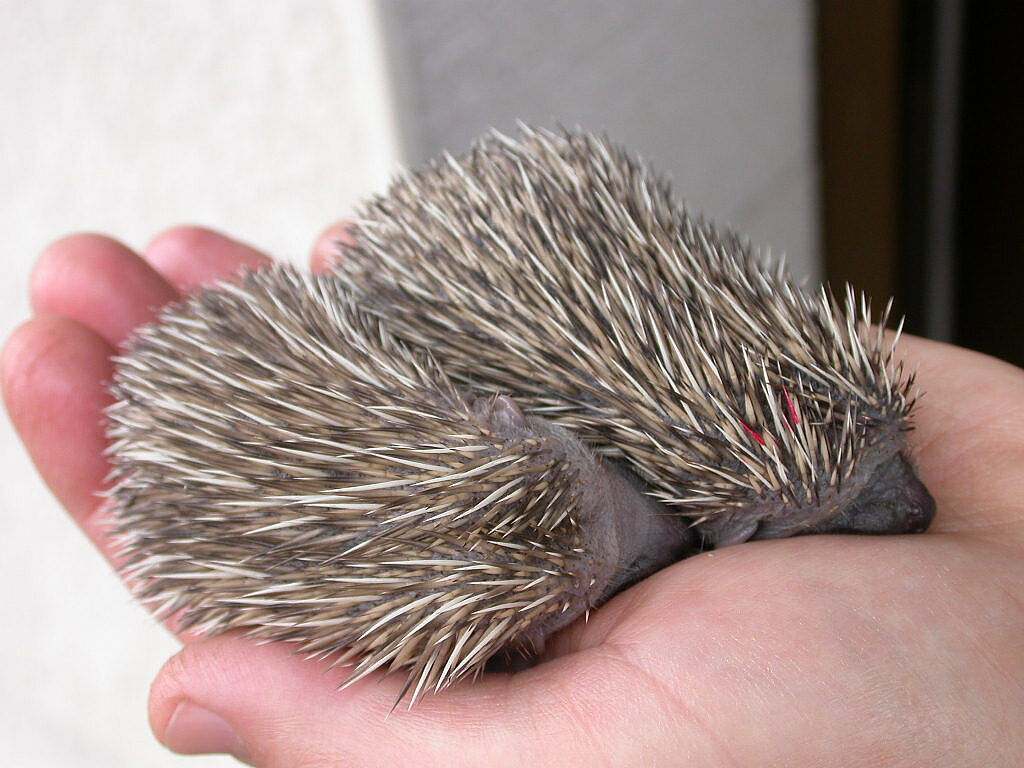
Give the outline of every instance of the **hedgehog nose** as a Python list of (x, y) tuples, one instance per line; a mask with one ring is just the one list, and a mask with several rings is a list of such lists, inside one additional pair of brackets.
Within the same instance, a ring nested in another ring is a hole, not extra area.
[(936, 503), (933, 497), (926, 487), (917, 477), (907, 462), (909, 480), (905, 489), (907, 505), (906, 530), (909, 533), (922, 533), (927, 530), (934, 518), (936, 511)]

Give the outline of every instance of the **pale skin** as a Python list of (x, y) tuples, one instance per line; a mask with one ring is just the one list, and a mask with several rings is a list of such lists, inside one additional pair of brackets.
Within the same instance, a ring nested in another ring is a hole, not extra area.
[[(1019, 766), (1024, 758), (1024, 371), (978, 353), (908, 337), (898, 348), (925, 393), (910, 440), (921, 475), (939, 504), (936, 522), (925, 535), (894, 537), (821, 536), (749, 543), (685, 560), (633, 587), (557, 638), (545, 663), (514, 675), (493, 673), (388, 715), (401, 684), (399, 677), (372, 678), (339, 692), (345, 671), (295, 657), (288, 645), (256, 646), (237, 637), (182, 638), (184, 648), (161, 669), (152, 687), (149, 714), (155, 736), (177, 752), (230, 752), (257, 766), (641, 766)], [(140, 255), (106, 236), (73, 234), (49, 246), (39, 260), (30, 285), (35, 316), (14, 332), (3, 352), (3, 392), (10, 415), (46, 483), (97, 547), (112, 558), (105, 535), (108, 513), (98, 497), (107, 469), (101, 410), (109, 401), (110, 357), (132, 328), (153, 318), (154, 309), (205, 283), (270, 260), (245, 244), (208, 230), (179, 226), (160, 235)], [(314, 267), (323, 266), (340, 231), (329, 228), (314, 248)]]

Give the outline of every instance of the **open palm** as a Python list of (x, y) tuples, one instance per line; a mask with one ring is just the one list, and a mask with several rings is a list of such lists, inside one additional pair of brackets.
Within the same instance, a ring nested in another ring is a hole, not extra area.
[[(904, 339), (899, 350), (925, 391), (911, 440), (923, 479), (939, 502), (937, 521), (928, 535), (878, 538), (823, 536), (750, 543), (684, 560), (630, 589), (554, 640), (544, 664), (513, 675), (491, 673), (388, 715), (402, 680), (375, 677), (338, 692), (346, 672), (294, 656), (289, 645), (257, 645), (234, 636), (206, 639), (183, 637), (184, 648), (161, 671), (151, 692), (150, 715), (154, 731), (168, 746), (181, 752), (228, 751), (258, 766), (667, 765), (698, 766), (1018, 766), (1024, 760), (1024, 371), (982, 355), (919, 339)], [(161, 234), (141, 256), (105, 236), (76, 235), (54, 243), (41, 257), (30, 286), (36, 315), (17, 330), (3, 352), (3, 384), (7, 407), (43, 478), (96, 545), (113, 559), (106, 510), (98, 495), (108, 470), (101, 410), (109, 403), (110, 357), (133, 328), (152, 319), (156, 309), (198, 286), (269, 261), (262, 253), (209, 230), (183, 227)], [(314, 268), (322, 262), (337, 231), (328, 230), (314, 254)]]

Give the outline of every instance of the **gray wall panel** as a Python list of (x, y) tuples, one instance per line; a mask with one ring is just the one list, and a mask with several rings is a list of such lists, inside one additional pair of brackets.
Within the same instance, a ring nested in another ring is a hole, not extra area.
[(694, 0), (683, 2), (550, 1), (500, 2), (493, 0), (386, 0), (386, 48), (392, 54), (393, 77), (407, 161), (417, 163), (444, 149), (459, 153), (489, 125), (512, 131), (517, 119), (552, 127), (557, 122), (605, 132), (649, 158), (672, 178), (678, 195), (713, 219), (728, 222), (775, 252), (786, 252), (795, 274), (818, 277), (817, 165), (814, 144), (812, 8), (809, 3)]

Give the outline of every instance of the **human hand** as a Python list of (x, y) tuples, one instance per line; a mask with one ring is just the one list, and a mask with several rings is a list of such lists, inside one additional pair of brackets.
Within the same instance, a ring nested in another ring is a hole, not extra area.
[[(257, 646), (234, 635), (208, 639), (184, 637), (184, 648), (161, 671), (151, 691), (150, 720), (159, 739), (180, 752), (227, 751), (259, 766), (668, 765), (1016, 766), (1024, 763), (1024, 403), (1024, 371), (982, 355), (919, 339), (904, 339), (899, 350), (925, 391), (911, 439), (923, 479), (939, 503), (937, 521), (927, 535), (882, 538), (823, 536), (749, 543), (684, 560), (634, 586), (553, 641), (545, 663), (514, 675), (490, 674), (388, 714), (403, 680), (376, 676), (338, 692), (346, 673), (294, 655), (288, 644)], [(132, 328), (153, 318), (155, 309), (199, 285), (269, 260), (249, 247), (206, 230), (179, 228), (159, 236), (140, 257), (109, 238), (80, 234), (57, 242), (44, 253), (31, 280), (35, 317), (17, 330), (3, 352), (3, 383), (7, 407), (43, 478), (94, 542), (113, 560), (104, 506), (97, 495), (108, 470), (101, 410), (109, 401), (110, 356)], [(327, 231), (313, 259), (321, 264), (337, 231)]]

